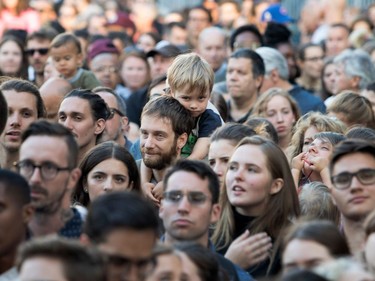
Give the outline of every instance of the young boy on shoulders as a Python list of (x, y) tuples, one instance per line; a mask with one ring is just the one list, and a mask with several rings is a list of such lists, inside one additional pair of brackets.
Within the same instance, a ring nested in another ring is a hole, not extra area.
[(92, 72), (81, 68), (83, 62), (83, 58), (81, 46), (78, 38), (74, 35), (70, 33), (63, 33), (56, 36), (51, 43), (49, 50), (49, 54), (52, 59), (53, 65), (61, 75), (61, 77), (69, 81), (73, 88), (79, 88), (92, 90), (94, 88), (101, 85)]
[[(209, 101), (214, 82), (214, 73), (210, 65), (196, 53), (190, 53), (177, 56), (168, 70), (167, 75), (167, 85), (169, 86), (170, 94), (182, 104), (189, 111), (196, 121), (196, 125), (189, 137), (187, 144), (182, 148), (181, 157), (186, 158), (200, 160), (205, 159), (208, 153), (210, 141), (210, 136), (216, 128), (220, 127), (223, 123), (219, 113), (215, 107)], [(148, 168), (143, 163), (141, 166), (141, 184), (148, 182), (151, 175), (151, 171), (147, 171)], [(160, 191), (153, 194), (161, 195)]]

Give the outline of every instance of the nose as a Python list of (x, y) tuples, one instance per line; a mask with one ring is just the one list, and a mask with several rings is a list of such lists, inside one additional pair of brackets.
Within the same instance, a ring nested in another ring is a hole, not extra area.
[(239, 169), (236, 171), (235, 172), (234, 176), (235, 180), (239, 181), (243, 179), (243, 169)]
[(357, 176), (353, 176), (351, 180), (351, 182), (349, 188), (352, 190), (357, 190), (357, 189), (362, 187), (362, 183), (358, 180)]
[(63, 123), (64, 127), (68, 128), (71, 132), (73, 130), (73, 126), (71, 120), (71, 118), (67, 117)]
[(41, 172), (39, 168), (37, 167), (36, 166), (33, 172), (30, 177), (29, 182), (30, 183), (40, 183), (42, 180)]
[(216, 162), (213, 168), (213, 170), (216, 174), (216, 175), (220, 177), (221, 176), (223, 175), (223, 167), (222, 167), (223, 165), (217, 162)]
[(190, 206), (191, 206), (189, 201), (188, 200), (187, 196), (184, 195), (178, 203), (178, 211), (181, 212), (187, 212), (189, 210)]
[(194, 101), (192, 101), (189, 106), (191, 108), (189, 109), (196, 110), (197, 108), (197, 103)]
[(103, 188), (103, 189), (105, 192), (109, 192), (112, 191), (113, 188), (112, 179), (111, 177), (107, 177), (107, 178), (104, 183)]
[(149, 135), (146, 140), (145, 139), (144, 146), (147, 148), (151, 148), (155, 145), (154, 144), (152, 136)]
[(317, 151), (316, 147), (312, 142), (309, 147), (309, 150), (307, 150), (311, 153), (312, 152), (316, 153)]
[(279, 123), (283, 123), (284, 119), (284, 117), (282, 113), (280, 111), (277, 115), (277, 122)]
[(17, 127), (21, 126), (22, 120), (21, 115), (17, 113), (15, 113), (11, 114), (8, 118), (9, 118), (9, 123), (11, 126), (12, 127)]

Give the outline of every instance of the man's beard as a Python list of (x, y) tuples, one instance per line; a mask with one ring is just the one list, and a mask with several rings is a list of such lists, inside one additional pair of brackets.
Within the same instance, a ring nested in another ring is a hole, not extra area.
[(57, 197), (51, 199), (49, 195), (50, 193), (44, 188), (38, 185), (32, 185), (31, 188), (31, 192), (36, 191), (41, 194), (45, 195), (46, 200), (41, 202), (37, 201), (32, 202), (35, 208), (35, 212), (39, 214), (44, 214), (51, 215), (56, 213), (61, 207), (63, 198), (67, 191), (67, 189), (65, 185), (64, 188), (61, 193), (58, 194)]
[[(175, 140), (173, 145), (170, 150), (166, 153), (162, 153), (158, 155), (153, 156), (157, 158), (155, 159), (145, 159), (144, 155), (148, 150), (147, 148), (143, 147), (141, 149), (142, 157), (143, 161), (146, 166), (146, 167), (157, 170), (162, 170), (170, 166), (171, 166), (172, 162), (176, 159), (177, 155), (177, 140)], [(148, 151), (152, 152), (152, 149)]]

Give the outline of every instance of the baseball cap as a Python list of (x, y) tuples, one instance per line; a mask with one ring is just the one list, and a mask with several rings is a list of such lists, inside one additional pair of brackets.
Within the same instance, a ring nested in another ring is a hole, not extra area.
[(161, 55), (163, 57), (169, 58), (178, 56), (178, 55), (182, 53), (180, 49), (176, 46), (172, 44), (158, 44), (163, 42), (159, 42), (154, 49), (153, 49), (147, 53), (147, 57), (153, 57), (157, 54)]
[(127, 13), (121, 12), (119, 11), (114, 19), (108, 20), (108, 22), (106, 24), (107, 27), (116, 27), (116, 26), (127, 29), (128, 28), (130, 28), (134, 33), (136, 29), (136, 27), (133, 21), (132, 21)]
[(294, 18), (293, 20), (288, 14), (286, 9), (279, 4), (272, 4), (262, 13), (261, 20), (263, 22), (270, 22), (283, 23), (281, 24), (287, 23), (294, 22)]
[(95, 57), (100, 54), (105, 53), (110, 53), (119, 55), (119, 51), (118, 50), (109, 38), (102, 38), (104, 39), (99, 39), (93, 42), (89, 47), (88, 54), (87, 56), (89, 61), (90, 61)]

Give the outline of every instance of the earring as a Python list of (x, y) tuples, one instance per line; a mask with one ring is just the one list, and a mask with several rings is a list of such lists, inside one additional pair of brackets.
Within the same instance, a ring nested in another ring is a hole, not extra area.
[(87, 188), (84, 188), (84, 192), (87, 193), (88, 193), (88, 192)]

